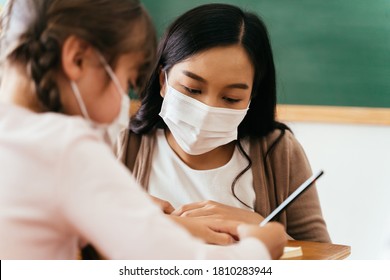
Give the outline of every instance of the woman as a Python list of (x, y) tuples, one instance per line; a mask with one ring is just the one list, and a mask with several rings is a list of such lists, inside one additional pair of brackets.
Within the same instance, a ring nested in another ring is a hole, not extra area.
[(0, 259), (76, 259), (83, 244), (91, 244), (107, 258), (126, 259), (258, 258), (277, 258), (281, 255), (285, 241), (282, 225), (272, 224), (266, 229), (248, 225), (237, 228), (237, 223), (213, 224), (209, 226), (195, 221), (191, 226), (216, 231), (232, 244), (235, 238), (241, 239), (239, 243), (224, 247), (208, 247), (164, 216), (139, 187), (129, 172), (116, 159), (112, 151), (112, 146), (120, 129), (128, 124), (129, 100), (126, 93), (129, 85), (134, 85), (139, 77), (139, 70), (149, 55), (154, 53), (154, 35), (150, 19), (138, 1), (82, 0), (57, 1), (53, 0), (15, 0), (8, 3), (2, 23), (2, 56), (5, 60), (0, 96)]
[[(196, 217), (213, 217), (256, 224), (260, 222), (290, 194), (311, 175), (310, 166), (303, 150), (287, 126), (275, 120), (276, 96), (275, 71), (272, 52), (265, 24), (255, 15), (241, 10), (237, 7), (224, 4), (208, 4), (192, 9), (181, 16), (171, 24), (159, 45), (156, 64), (145, 88), (141, 93), (141, 105), (130, 124), (130, 128), (125, 134), (119, 155), (141, 184), (158, 201), (164, 203), (163, 210), (175, 216)], [(321, 212), (317, 191), (314, 186), (279, 216), (279, 222), (285, 225), (287, 234), (294, 239), (326, 242), (330, 240)]]

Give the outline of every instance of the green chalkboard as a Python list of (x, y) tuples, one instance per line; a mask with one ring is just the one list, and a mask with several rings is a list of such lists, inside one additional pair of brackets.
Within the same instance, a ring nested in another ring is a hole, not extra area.
[(278, 103), (285, 104), (320, 105), (341, 106), (374, 107), (390, 108), (390, 0), (261, 0), (205, 1), (173, 0), (142, 0), (144, 4), (150, 13), (157, 27), (160, 36), (172, 20), (190, 8), (206, 3), (217, 2), (235, 4), (246, 10), (254, 12), (261, 16), (269, 29), (276, 64), (278, 84)]

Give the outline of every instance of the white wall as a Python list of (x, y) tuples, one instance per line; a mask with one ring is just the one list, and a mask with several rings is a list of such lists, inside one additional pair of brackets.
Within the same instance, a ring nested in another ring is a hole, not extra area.
[(349, 259), (378, 259), (383, 257), (385, 235), (390, 234), (390, 225), (384, 221), (390, 221), (390, 126), (339, 125), (315, 123), (288, 123), (295, 135), (303, 146), (311, 163), (313, 170), (324, 169), (325, 173), (317, 184), (323, 211), (333, 243), (346, 244), (351, 246), (352, 253)]

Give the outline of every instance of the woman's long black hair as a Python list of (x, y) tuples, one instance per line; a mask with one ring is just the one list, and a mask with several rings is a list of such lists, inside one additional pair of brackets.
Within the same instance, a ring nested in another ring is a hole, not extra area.
[(250, 158), (243, 149), (240, 140), (245, 137), (256, 138), (264, 137), (273, 130), (278, 129), (282, 131), (279, 137), (273, 144), (267, 153), (267, 156), (275, 145), (283, 136), (287, 126), (275, 120), (276, 102), (276, 82), (274, 61), (268, 33), (265, 24), (256, 14), (245, 12), (236, 6), (225, 4), (206, 4), (190, 10), (179, 17), (170, 25), (159, 44), (156, 63), (150, 78), (141, 92), (141, 107), (131, 121), (130, 128), (135, 134), (145, 134), (158, 127), (166, 128), (165, 124), (159, 115), (163, 100), (160, 94), (160, 84), (159, 75), (161, 70), (168, 71), (176, 64), (194, 55), (215, 47), (239, 45), (245, 49), (254, 67), (255, 72), (251, 96), (250, 108), (238, 128), (238, 148), (248, 161), (248, 166), (237, 176), (232, 184), (233, 195), (243, 203), (235, 194), (234, 186), (238, 178), (244, 174), (252, 165)]

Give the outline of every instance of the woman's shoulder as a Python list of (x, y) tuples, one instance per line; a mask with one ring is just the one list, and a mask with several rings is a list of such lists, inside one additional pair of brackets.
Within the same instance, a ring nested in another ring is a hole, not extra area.
[(254, 151), (255, 155), (259, 153), (262, 158), (266, 155), (270, 155), (273, 160), (280, 159), (281, 161), (292, 160), (298, 160), (306, 157), (305, 153), (300, 143), (294, 135), (289, 129), (275, 129), (266, 135), (266, 136), (254, 139), (252, 139), (250, 148)]
[(119, 136), (119, 141), (117, 147), (116, 155), (120, 161), (126, 164), (129, 163), (134, 163), (139, 151), (143, 150), (147, 155), (154, 146), (157, 135), (157, 129), (154, 129), (149, 132), (145, 134), (139, 134), (132, 131), (131, 126), (129, 128), (122, 131)]
[(268, 145), (266, 146), (270, 146), (277, 143), (277, 146), (279, 146), (279, 148), (293, 148), (300, 145), (299, 141), (297, 139), (294, 135), (292, 131), (288, 129), (275, 129), (272, 131), (259, 141), (263, 141)]
[(148, 142), (152, 141), (157, 137), (161, 135), (161, 133), (165, 133), (163, 129), (153, 129), (146, 133), (137, 133), (132, 130), (131, 125), (129, 128), (121, 132), (121, 133), (120, 137), (122, 142), (124, 141), (133, 142), (137, 143), (138, 146), (141, 142)]

